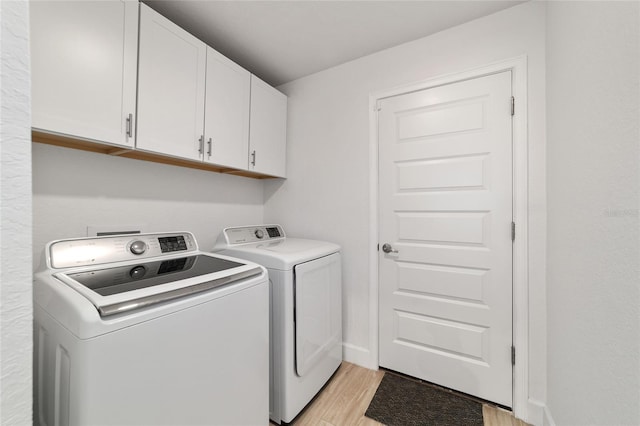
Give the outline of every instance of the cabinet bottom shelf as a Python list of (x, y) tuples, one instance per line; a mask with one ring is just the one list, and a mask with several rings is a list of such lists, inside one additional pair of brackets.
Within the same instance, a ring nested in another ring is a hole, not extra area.
[(177, 158), (149, 152), (141, 151), (131, 148), (114, 146), (92, 141), (70, 137), (63, 135), (49, 133), (36, 130), (32, 130), (32, 141), (40, 143), (87, 151), (109, 155), (176, 166), (245, 177), (257, 179), (271, 179), (275, 177), (249, 171), (219, 166), (196, 161)]

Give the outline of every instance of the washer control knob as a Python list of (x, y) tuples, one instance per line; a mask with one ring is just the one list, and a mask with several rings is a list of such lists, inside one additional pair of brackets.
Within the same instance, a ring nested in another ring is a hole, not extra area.
[(130, 277), (135, 280), (138, 279), (142, 279), (146, 273), (146, 269), (143, 265), (138, 265), (130, 270), (129, 273)]
[(254, 233), (255, 235), (258, 239), (262, 239), (264, 236), (264, 232), (260, 229), (256, 229)]
[(146, 245), (143, 241), (138, 240), (133, 242), (130, 246), (130, 250), (133, 254), (138, 255), (143, 254), (146, 250), (147, 246)]

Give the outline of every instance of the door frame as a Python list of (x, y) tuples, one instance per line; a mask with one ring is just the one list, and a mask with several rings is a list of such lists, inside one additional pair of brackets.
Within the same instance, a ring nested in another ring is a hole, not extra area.
[(369, 368), (379, 369), (379, 341), (378, 337), (379, 319), (379, 289), (378, 229), (379, 225), (378, 214), (379, 205), (378, 194), (378, 102), (382, 99), (507, 71), (512, 71), (512, 94), (515, 98), (515, 112), (512, 123), (513, 187), (512, 202), (516, 236), (513, 246), (513, 309), (512, 336), (517, 355), (516, 363), (513, 369), (513, 412), (516, 417), (524, 419), (528, 418), (529, 358), (529, 342), (528, 338), (529, 320), (528, 275), (528, 213), (529, 209), (528, 196), (528, 163), (527, 56), (524, 55), (461, 72), (444, 75), (415, 83), (370, 93), (369, 98), (369, 221), (370, 225), (369, 230), (369, 294)]

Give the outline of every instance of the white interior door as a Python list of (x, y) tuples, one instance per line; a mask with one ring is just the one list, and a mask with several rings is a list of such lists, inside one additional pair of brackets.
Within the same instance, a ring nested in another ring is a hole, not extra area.
[[(510, 71), (384, 99), (379, 103), (379, 234), (380, 238), (379, 269), (379, 357), (381, 366), (508, 406), (512, 406), (512, 370), (511, 357), (512, 335), (512, 162), (511, 75)], [(384, 243), (389, 244), (390, 253), (383, 252)]]

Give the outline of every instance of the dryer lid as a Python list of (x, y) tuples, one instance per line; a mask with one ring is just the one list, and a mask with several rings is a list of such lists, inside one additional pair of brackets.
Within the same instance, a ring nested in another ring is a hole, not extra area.
[(214, 250), (228, 255), (237, 257), (257, 263), (269, 269), (290, 271), (295, 265), (326, 256), (340, 251), (340, 246), (332, 243), (317, 240), (294, 238), (287, 237), (281, 225), (271, 224), (269, 225), (256, 225), (225, 228), (218, 238)]
[(286, 270), (292, 270), (295, 265), (330, 255), (340, 251), (340, 246), (327, 242), (314, 240), (291, 238), (288, 238), (280, 240), (226, 247), (222, 252), (227, 255), (237, 257), (257, 263), (269, 269)]

